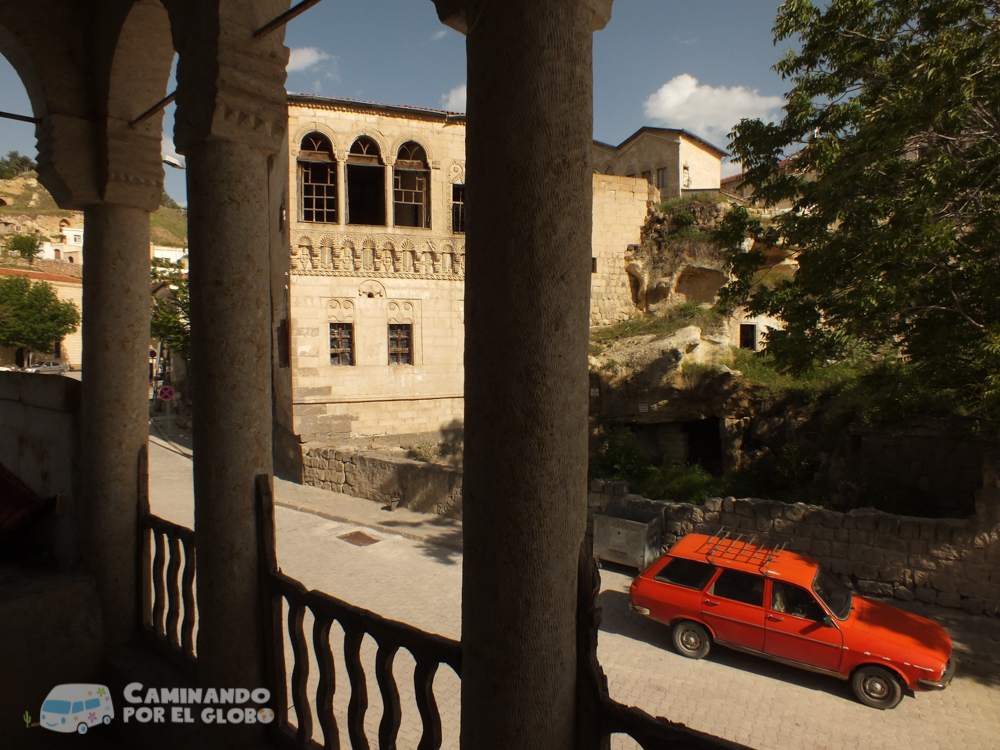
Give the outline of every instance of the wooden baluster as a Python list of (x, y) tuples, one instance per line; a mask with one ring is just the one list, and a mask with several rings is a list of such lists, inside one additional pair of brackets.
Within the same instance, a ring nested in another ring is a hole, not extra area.
[(344, 624), (345, 634), (344, 640), (345, 662), (351, 686), (351, 695), (348, 708), (348, 732), (353, 750), (369, 750), (369, 745), (364, 728), (364, 719), (368, 704), (366, 681), (360, 655), (361, 644), (365, 634), (363, 630), (359, 630)]
[(417, 750), (439, 750), (442, 743), (442, 732), (440, 716), (433, 693), (433, 680), (439, 665), (437, 662), (418, 661), (414, 673), (415, 696), (418, 710), (422, 719), (423, 731)]
[(165, 603), (163, 574), (164, 570), (164, 550), (165, 544), (162, 532), (153, 529), (152, 534), (154, 546), (154, 555), (152, 569), (153, 602), (152, 611), (152, 625), (154, 634), (158, 637), (165, 637), (163, 619)]
[(319, 681), (316, 694), (317, 716), (323, 732), (325, 750), (339, 750), (340, 746), (338, 726), (333, 711), (333, 701), (336, 687), (334, 659), (329, 641), (329, 635), (333, 620), (317, 616), (314, 622), (313, 633), (313, 646), (319, 670)]
[(307, 645), (303, 630), (305, 608), (303, 604), (289, 600), (288, 605), (288, 627), (293, 653), (294, 662), (291, 679), (292, 699), (296, 714), (296, 723), (298, 727), (297, 740), (301, 747), (312, 741), (312, 715), (308, 700), (307, 685), (309, 672)]
[(178, 576), (180, 569), (180, 539), (176, 537), (169, 537), (170, 552), (167, 570), (167, 614), (165, 634), (168, 642), (174, 648), (180, 648), (180, 641), (177, 627), (180, 617), (180, 607), (181, 601), (179, 580)]
[(380, 690), (383, 707), (383, 713), (379, 728), (379, 750), (395, 750), (397, 737), (401, 722), (401, 709), (398, 690), (392, 670), (394, 659), (399, 647), (395, 645), (380, 645), (377, 652), (375, 669), (377, 682)]
[(181, 647), (184, 654), (194, 657), (194, 629), (196, 613), (194, 579), (196, 568), (196, 554), (194, 542), (184, 538), (183, 543), (185, 563), (182, 578), (182, 592), (184, 612), (181, 630)]

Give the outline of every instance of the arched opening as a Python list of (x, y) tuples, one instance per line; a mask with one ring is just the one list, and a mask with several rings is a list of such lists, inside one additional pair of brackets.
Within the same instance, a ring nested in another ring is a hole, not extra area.
[(710, 305), (715, 303), (720, 289), (726, 282), (726, 275), (720, 271), (692, 266), (685, 269), (679, 277), (675, 287), (676, 294), (683, 296), (683, 301)]
[(349, 224), (374, 225), (386, 225), (385, 189), (385, 170), (378, 145), (371, 137), (361, 136), (352, 144), (347, 160), (347, 216)]
[(398, 226), (430, 228), (430, 172), (425, 151), (422, 146), (412, 141), (403, 144), (398, 151), (394, 169), (394, 224)]
[(0, 207), (3, 207), (8, 205), (7, 201), (3, 200), (5, 199), (0, 198)]
[(308, 134), (302, 139), (298, 158), (300, 193), (300, 219), (305, 222), (320, 223), (337, 223), (337, 168), (332, 146), (328, 138), (320, 133), (314, 132)]

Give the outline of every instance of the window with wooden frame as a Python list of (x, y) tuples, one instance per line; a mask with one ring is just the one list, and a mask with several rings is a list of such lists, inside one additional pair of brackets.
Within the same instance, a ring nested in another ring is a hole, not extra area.
[(656, 171), (656, 187), (660, 189), (666, 188), (667, 183), (667, 168), (658, 168)]
[(423, 146), (411, 141), (403, 144), (398, 151), (394, 169), (394, 225), (398, 226), (430, 228), (430, 172)]
[(465, 191), (465, 184), (452, 184), (452, 231), (455, 233), (466, 233), (465, 225), (466, 219), (464, 193)]
[(373, 139), (367, 136), (361, 136), (352, 144), (347, 160), (347, 224), (386, 225), (385, 168), (378, 145)]
[(354, 346), (353, 323), (336, 323), (330, 322), (330, 364), (336, 366), (352, 366), (355, 362), (353, 351)]
[(302, 141), (298, 158), (300, 189), (300, 220), (304, 222), (319, 223), (337, 223), (337, 167), (330, 141), (322, 134), (314, 132), (305, 136)]
[(388, 324), (388, 339), (389, 365), (413, 365), (412, 324)]
[(642, 171), (641, 174), (642, 179), (645, 179), (648, 183), (652, 184), (652, 171)]

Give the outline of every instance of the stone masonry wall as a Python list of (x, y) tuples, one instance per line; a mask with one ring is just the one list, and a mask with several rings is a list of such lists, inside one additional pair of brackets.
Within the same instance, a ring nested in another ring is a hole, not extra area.
[(917, 518), (893, 515), (868, 508), (842, 513), (800, 503), (790, 504), (760, 499), (710, 498), (700, 506), (682, 502), (651, 500), (629, 493), (627, 483), (593, 480), (588, 498), (588, 534), (592, 532), (593, 515), (611, 504), (662, 512), (664, 520), (664, 549), (671, 547), (682, 535), (693, 532), (712, 534), (724, 527), (766, 538), (769, 543), (789, 542), (787, 548), (813, 557), (862, 594), (892, 596), (905, 601), (917, 600), (962, 609), (972, 614), (1000, 615), (1000, 487), (992, 473), (986, 487), (977, 491), (976, 514), (965, 520)]
[(454, 468), (395, 457), (377, 452), (357, 452), (341, 448), (302, 445), (303, 472), (302, 483), (329, 490), (386, 503), (397, 489), (401, 494), (399, 506), (410, 510), (458, 518), (462, 516), (462, 470)]

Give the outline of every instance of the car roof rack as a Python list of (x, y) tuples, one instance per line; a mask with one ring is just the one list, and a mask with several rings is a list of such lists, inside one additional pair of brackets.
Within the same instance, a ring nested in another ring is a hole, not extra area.
[(724, 527), (709, 537), (698, 551), (704, 552), (710, 563), (714, 564), (716, 559), (757, 565), (764, 575), (768, 573), (771, 562), (777, 559), (785, 549), (789, 542), (772, 543), (764, 536), (751, 532), (746, 532)]

